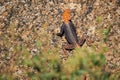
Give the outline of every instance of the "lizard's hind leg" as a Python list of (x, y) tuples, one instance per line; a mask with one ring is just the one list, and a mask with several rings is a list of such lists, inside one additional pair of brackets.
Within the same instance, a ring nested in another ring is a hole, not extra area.
[(74, 49), (76, 47), (72, 44), (66, 44), (68, 45), (63, 45), (62, 48), (65, 55), (67, 55), (67, 50), (70, 51)]
[(82, 36), (79, 40), (78, 42), (79, 46), (83, 46), (83, 45), (86, 41), (86, 36)]
[(72, 45), (67, 44), (69, 45), (62, 45), (63, 54), (61, 55), (63, 56), (62, 60), (63, 64), (65, 60), (66, 61), (68, 57), (69, 56), (68, 51), (70, 51), (74, 49), (74, 46)]

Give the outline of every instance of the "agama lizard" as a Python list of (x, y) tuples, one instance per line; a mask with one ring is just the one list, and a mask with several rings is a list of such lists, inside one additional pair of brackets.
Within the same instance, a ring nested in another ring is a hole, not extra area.
[(76, 31), (76, 27), (75, 29), (74, 25), (71, 20), (70, 10), (68, 9), (67, 9), (63, 12), (62, 17), (63, 23), (61, 27), (60, 33), (57, 33), (57, 36), (63, 37), (61, 36), (65, 35), (65, 39), (67, 40), (68, 44), (63, 46), (62, 47), (65, 54), (66, 52), (66, 50), (73, 50), (75, 47), (80, 46), (81, 46), (85, 43), (86, 39), (84, 38), (78, 39)]

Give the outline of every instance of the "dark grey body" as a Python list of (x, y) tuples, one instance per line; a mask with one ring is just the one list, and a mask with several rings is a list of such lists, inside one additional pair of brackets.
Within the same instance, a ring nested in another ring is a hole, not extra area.
[[(65, 35), (65, 37), (69, 45), (63, 46), (63, 49), (69, 50), (73, 50), (74, 49), (76, 44), (79, 44), (77, 45), (81, 46), (85, 43), (86, 39), (83, 38), (78, 40), (76, 30), (72, 22), (72, 21), (67, 22), (69, 23), (63, 23), (61, 27), (60, 33), (56, 34), (61, 37), (64, 35)], [(65, 52), (65, 51), (64, 50), (64, 52)]]
[(78, 42), (77, 37), (77, 35), (76, 30), (72, 22), (70, 20), (68, 23), (64, 23), (62, 24), (60, 33), (58, 33), (58, 37), (59, 36), (63, 37), (61, 36), (65, 35), (65, 37), (68, 43), (71, 44), (76, 44)]

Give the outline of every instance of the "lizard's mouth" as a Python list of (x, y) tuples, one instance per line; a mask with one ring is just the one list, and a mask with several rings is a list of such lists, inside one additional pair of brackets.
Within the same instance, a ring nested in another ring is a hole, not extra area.
[(68, 9), (66, 9), (62, 15), (62, 18), (63, 22), (66, 22), (64, 23), (69, 22), (70, 18), (71, 20), (70, 10)]

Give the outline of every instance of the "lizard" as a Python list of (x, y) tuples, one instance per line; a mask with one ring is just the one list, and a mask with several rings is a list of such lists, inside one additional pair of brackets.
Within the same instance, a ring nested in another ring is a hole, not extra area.
[(76, 29), (71, 19), (71, 14), (70, 9), (66, 9), (63, 13), (62, 16), (63, 24), (62, 25), (59, 33), (57, 33), (57, 37), (58, 36), (62, 37), (64, 35), (66, 40), (68, 44), (67, 45), (63, 45), (62, 48), (65, 54), (66, 54), (66, 50), (69, 50), (70, 51), (74, 49), (78, 46), (79, 47), (83, 45), (85, 43), (86, 39), (86, 38), (83, 37), (79, 39), (78, 38), (76, 31)]

